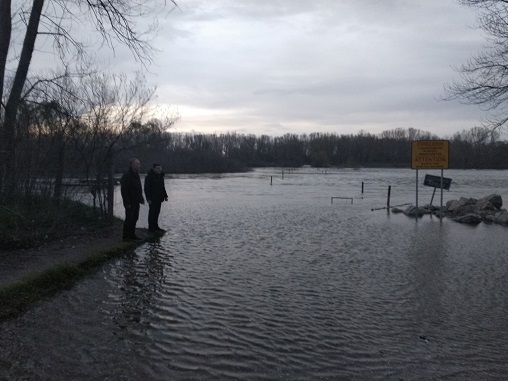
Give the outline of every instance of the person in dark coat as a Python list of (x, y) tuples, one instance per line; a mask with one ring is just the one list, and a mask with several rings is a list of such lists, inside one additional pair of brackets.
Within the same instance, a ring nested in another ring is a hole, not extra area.
[(135, 231), (136, 224), (139, 217), (140, 204), (144, 204), (144, 201), (141, 182), (139, 172), (141, 165), (138, 159), (134, 158), (130, 162), (129, 170), (121, 177), (121, 193), (125, 210), (125, 220), (123, 226), (123, 240), (127, 241), (132, 240), (139, 240), (140, 238), (136, 236)]
[(144, 188), (146, 199), (149, 205), (148, 219), (149, 231), (154, 232), (164, 232), (165, 230), (160, 228), (158, 224), (158, 220), (161, 208), (162, 201), (168, 201), (168, 195), (165, 188), (164, 181), (164, 173), (162, 172), (162, 168), (160, 164), (153, 164), (153, 168), (150, 170), (145, 178)]

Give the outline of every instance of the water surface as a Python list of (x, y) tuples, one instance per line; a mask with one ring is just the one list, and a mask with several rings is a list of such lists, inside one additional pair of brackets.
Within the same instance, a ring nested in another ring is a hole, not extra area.
[[(105, 266), (102, 270), (13, 321), (1, 324), (0, 379), (73, 380), (435, 380), (503, 380), (508, 372), (508, 295), (507, 227), (492, 225), (467, 226), (429, 216), (416, 220), (374, 209), (385, 206), (388, 186), (392, 187), (391, 205), (415, 202), (415, 171), (405, 170), (348, 170), (336, 171), (298, 170), (281, 178), (280, 170), (268, 169), (246, 174), (215, 176), (176, 176), (167, 180), (170, 202), (164, 204), (159, 225), (169, 230), (165, 235), (139, 247), (136, 251)], [(452, 189), (444, 194), (444, 201), (463, 196), (478, 198), (496, 192), (508, 200), (508, 171), (446, 171), (444, 176), (452, 178)], [(433, 189), (420, 186), (419, 203), (429, 203)], [(146, 207), (142, 212), (139, 226), (146, 226)], [(354, 200), (338, 199), (331, 203), (331, 197), (350, 197)], [(440, 204), (438, 191), (433, 204)], [(122, 203), (117, 202), (119, 216)]]

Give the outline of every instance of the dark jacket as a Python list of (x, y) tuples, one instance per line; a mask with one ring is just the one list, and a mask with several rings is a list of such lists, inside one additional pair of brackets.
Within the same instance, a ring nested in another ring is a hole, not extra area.
[(159, 203), (164, 201), (168, 196), (164, 184), (164, 173), (157, 174), (152, 168), (145, 178), (144, 188), (145, 194), (147, 201)]
[(138, 173), (134, 172), (130, 167), (129, 170), (122, 176), (121, 181), (121, 193), (123, 201), (124, 207), (129, 207), (135, 204), (144, 204), (141, 181)]

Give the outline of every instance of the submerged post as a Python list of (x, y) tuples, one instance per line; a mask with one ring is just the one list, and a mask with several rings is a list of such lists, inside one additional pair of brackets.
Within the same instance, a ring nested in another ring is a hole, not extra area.
[(362, 182), (361, 185), (361, 192), (363, 195), (364, 191), (364, 182)]
[(418, 169), (416, 169), (416, 214), (415, 216), (417, 221), (418, 219)]
[(387, 203), (387, 208), (389, 211), (390, 205), (391, 189), (391, 186), (388, 187)]
[(274, 184), (273, 183), (273, 176), (271, 176), (271, 180), (270, 185)]
[(444, 179), (443, 177), (444, 171), (445, 170), (441, 169), (441, 175), (440, 184), (441, 192), (440, 197), (440, 221), (442, 221), (443, 211), (443, 183)]

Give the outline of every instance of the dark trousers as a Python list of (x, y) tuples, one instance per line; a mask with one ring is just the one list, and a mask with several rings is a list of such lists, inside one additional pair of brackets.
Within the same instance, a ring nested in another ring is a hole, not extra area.
[(149, 230), (154, 230), (158, 228), (158, 220), (161, 208), (161, 202), (156, 202), (152, 201), (149, 205), (148, 220)]
[(140, 204), (133, 204), (129, 208), (125, 208), (125, 218), (123, 226), (123, 238), (131, 238), (135, 236), (135, 230), (136, 224), (139, 217)]

